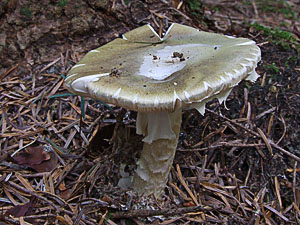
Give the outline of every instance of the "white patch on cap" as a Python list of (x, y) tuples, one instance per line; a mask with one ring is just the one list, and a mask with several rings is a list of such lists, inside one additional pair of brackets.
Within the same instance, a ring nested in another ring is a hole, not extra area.
[[(99, 80), (99, 78), (105, 76), (109, 75), (109, 73), (104, 73), (102, 74), (98, 74), (90, 75), (82, 77), (80, 77), (72, 82), (70, 85), (71, 89), (79, 93), (84, 93), (84, 94), (88, 93), (88, 91), (87, 87), (90, 82), (94, 82)], [(72, 75), (68, 77), (69, 79)]]
[[(158, 80), (162, 80), (168, 77), (174, 73), (181, 70), (185, 67), (186, 63), (185, 61), (180, 61), (180, 59), (176, 58), (172, 58), (174, 50), (175, 52), (176, 50), (175, 49), (169, 46), (168, 46), (163, 49), (159, 50), (155, 53), (151, 55), (144, 56), (144, 60), (139, 70), (138, 75), (144, 76), (153, 79)], [(157, 56), (158, 60), (153, 60), (153, 55)]]
[(94, 49), (96, 50), (92, 50), (88, 52), (90, 53), (99, 53), (101, 51)]
[[(214, 45), (200, 44), (184, 44), (182, 45), (167, 46), (162, 49), (157, 50), (150, 53), (144, 56), (144, 59), (139, 69), (138, 75), (147, 77), (151, 79), (158, 80), (163, 80), (172, 75), (172, 74), (181, 70), (185, 67), (188, 60), (192, 58), (191, 56), (187, 58), (188, 51), (196, 47), (203, 47), (212, 46)], [(183, 53), (183, 57), (185, 57), (185, 60), (180, 60), (180, 58), (172, 56), (174, 52)], [(157, 56), (157, 60), (153, 60), (153, 56)]]

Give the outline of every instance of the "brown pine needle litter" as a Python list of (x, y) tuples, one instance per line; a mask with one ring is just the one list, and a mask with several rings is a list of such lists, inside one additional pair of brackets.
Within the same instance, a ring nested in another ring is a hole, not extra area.
[[(226, 103), (227, 110), (214, 101), (208, 104), (205, 117), (194, 110), (184, 112), (178, 147), (165, 192), (161, 199), (136, 195), (132, 190), (118, 187), (119, 180), (132, 174), (142, 146), (138, 145), (142, 138), (135, 133), (136, 113), (86, 98), (81, 98), (68, 93), (64, 83), (64, 77), (73, 65), (88, 51), (97, 46), (91, 45), (80, 47), (80, 40), (70, 38), (68, 48), (56, 40), (60, 48), (53, 48), (52, 56), (43, 55), (43, 51), (35, 53), (28, 45), (18, 49), (26, 59), (25, 66), (23, 61), (12, 60), (0, 70), (0, 224), (18, 224), (158, 224), (300, 224), (300, 184), (299, 180), (300, 146), (300, 110), (299, 77), (300, 60), (294, 44), (291, 49), (284, 49), (279, 42), (273, 42), (263, 30), (258, 31), (253, 27), (244, 25), (242, 21), (252, 22), (252, 18), (268, 26), (279, 25), (284, 19), (289, 25), (284, 30), (299, 30), (298, 21), (289, 24), (291, 15), (270, 16), (262, 1), (251, 1), (251, 5), (231, 1), (183, 1), (179, 0), (165, 1), (160, 0), (134, 4), (130, 1), (110, 0), (108, 14), (96, 7), (90, 8), (89, 12), (103, 13), (105, 19), (112, 20), (112, 30), (104, 30), (88, 39), (92, 41), (100, 36), (99, 43), (103, 44), (113, 39), (123, 32), (148, 22), (157, 30), (160, 36), (164, 34), (169, 23), (178, 22), (204, 30), (245, 37), (255, 40), (261, 48), (263, 61), (257, 69), (262, 78), (254, 84), (244, 82), (234, 89)], [(5, 8), (8, 14), (15, 9), (27, 21), (35, 18), (31, 5), (21, 8), (16, 1), (11, 1)], [(15, 48), (9, 39), (5, 43), (11, 51)], [(67, 7), (62, 0), (54, 7)], [(2, 41), (4, 36), (0, 32), (0, 47), (5, 48)], [(55, 25), (48, 24), (50, 31), (55, 29)], [(34, 56), (44, 60), (36, 63)], [(63, 8), (66, 13), (71, 13), (70, 8)], [(27, 29), (39, 29), (38, 25)], [(126, 19), (126, 25), (120, 23)], [(287, 1), (292, 5), (297, 3)]]

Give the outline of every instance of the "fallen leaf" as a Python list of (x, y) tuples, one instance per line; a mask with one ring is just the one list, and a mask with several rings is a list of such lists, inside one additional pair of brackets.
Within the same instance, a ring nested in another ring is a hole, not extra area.
[(65, 190), (60, 192), (59, 195), (62, 199), (66, 200), (69, 199), (69, 198), (72, 193), (73, 192), (69, 189), (67, 189)]
[(18, 155), (13, 158), (15, 162), (19, 164), (20, 165), (25, 165), (37, 171), (38, 172), (49, 172), (55, 168), (57, 164), (58, 159), (54, 152), (45, 152), (44, 147), (38, 146), (34, 147), (28, 147), (25, 152), (19, 153)]
[(37, 200), (35, 197), (32, 197), (29, 202), (22, 205), (18, 205), (11, 208), (4, 214), (7, 216), (9, 216), (10, 215), (14, 217), (21, 217), (27, 215), (29, 215), (34, 207)]
[(26, 151), (19, 153), (18, 156), (15, 156), (14, 159), (19, 165), (25, 164), (29, 166), (37, 164), (39, 164), (45, 160), (51, 159), (50, 158), (50, 156), (48, 152), (44, 151), (44, 147), (38, 146), (34, 147), (30, 147), (26, 148)]
[(54, 152), (49, 152), (50, 158), (49, 160), (45, 160), (41, 163), (39, 164), (31, 165), (30, 167), (40, 173), (43, 172), (49, 172), (53, 170), (57, 165), (58, 159)]
[(65, 191), (67, 189), (64, 183), (65, 182), (61, 182), (58, 187), (60, 191)]

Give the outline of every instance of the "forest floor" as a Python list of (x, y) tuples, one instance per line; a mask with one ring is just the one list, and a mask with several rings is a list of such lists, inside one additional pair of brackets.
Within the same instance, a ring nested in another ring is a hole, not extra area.
[[(138, 1), (100, 0), (45, 0), (37, 1), (5, 0), (0, 7), (0, 162), (0, 224), (7, 224), (300, 224), (300, 38), (300, 1), (264, 0), (243, 1), (153, 0)], [(141, 148), (141, 137), (135, 134), (136, 113), (70, 94), (65, 87), (64, 78), (71, 67), (80, 60), (85, 53), (104, 44), (137, 27), (149, 22), (157, 31), (163, 23), (163, 31), (174, 21), (206, 31), (253, 39), (262, 50), (262, 59), (256, 70), (261, 76), (255, 83), (243, 82), (233, 89), (225, 105), (228, 109), (214, 101), (208, 104), (204, 117), (195, 110), (184, 111), (179, 143), (168, 184), (162, 199), (151, 197), (138, 197), (133, 191), (121, 189), (117, 185), (120, 178), (133, 170)]]

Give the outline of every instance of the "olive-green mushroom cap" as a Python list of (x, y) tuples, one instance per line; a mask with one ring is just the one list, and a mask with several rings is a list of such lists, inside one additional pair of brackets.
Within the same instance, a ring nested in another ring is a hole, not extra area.
[(122, 38), (118, 38), (103, 46), (87, 53), (69, 72), (66, 79), (66, 86), (72, 92), (79, 95), (89, 97), (132, 110), (144, 112), (157, 112), (166, 111), (170, 112), (183, 107), (195, 107), (202, 113), (206, 102), (214, 98), (218, 98), (220, 102), (225, 100), (232, 88), (244, 79), (255, 81), (258, 76), (255, 70), (261, 54), (259, 47), (251, 40), (244, 38), (236, 38), (219, 34), (203, 32), (191, 27), (174, 23), (170, 27), (164, 37), (160, 38), (150, 25), (143, 26), (124, 34)]

